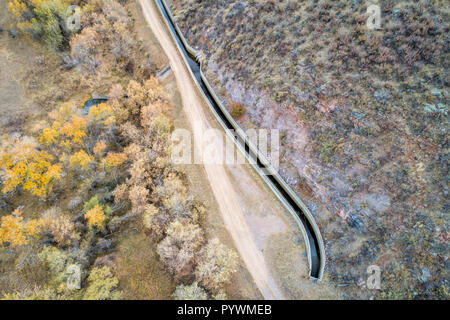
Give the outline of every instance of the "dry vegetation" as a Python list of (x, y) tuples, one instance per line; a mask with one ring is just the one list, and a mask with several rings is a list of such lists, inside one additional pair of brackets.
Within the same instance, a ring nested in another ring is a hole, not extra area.
[[(14, 129), (2, 128), (5, 133), (0, 139), (0, 187), (1, 191), (0, 250), (0, 296), (6, 299), (107, 299), (227, 298), (224, 289), (237, 267), (237, 254), (214, 238), (208, 239), (202, 225), (207, 209), (192, 197), (186, 176), (171, 164), (169, 139), (173, 126), (170, 114), (171, 106), (159, 82), (153, 77), (154, 67), (133, 36), (133, 20), (123, 5), (114, 0), (79, 1), (82, 11), (82, 29), (75, 33), (68, 32), (60, 22), (69, 2), (62, 0), (16, 0), (7, 2), (22, 35), (47, 46), (48, 50), (42, 57), (41, 65), (28, 76), (36, 80), (37, 73), (46, 77), (54, 61), (59, 61), (65, 76), (64, 87), (65, 91), (81, 90), (73, 101), (62, 96), (48, 100), (49, 91), (39, 92), (43, 85), (36, 83), (33, 98), (45, 105), (48, 114)], [(81, 108), (89, 92), (100, 89), (109, 96), (108, 102), (92, 106), (86, 115)], [(81, 269), (80, 290), (71, 288), (73, 272)], [(58, 91), (57, 85), (51, 84), (51, 92)], [(46, 10), (47, 15), (40, 15), (40, 10)]]
[(242, 117), (245, 113), (245, 108), (242, 103), (236, 102), (235, 102), (231, 104), (231, 115), (236, 119), (238, 119)]
[[(326, 242), (328, 262), (326, 273), (349, 297), (408, 298), (448, 298), (448, 161), (448, 63), (449, 5), (440, 1), (380, 1), (382, 22), (380, 30), (369, 30), (366, 26), (368, 1), (292, 0), (267, 1), (263, 0), (205, 1), (183, 0), (169, 0), (177, 21), (190, 43), (204, 53), (208, 60), (207, 71), (223, 100), (243, 103), (245, 114), (236, 113), (237, 108), (230, 103), (229, 109), (244, 127), (278, 128), (282, 135), (282, 175), (307, 201), (320, 226)], [(370, 291), (365, 287), (366, 267), (373, 264), (381, 265), (383, 278), (381, 291)]]

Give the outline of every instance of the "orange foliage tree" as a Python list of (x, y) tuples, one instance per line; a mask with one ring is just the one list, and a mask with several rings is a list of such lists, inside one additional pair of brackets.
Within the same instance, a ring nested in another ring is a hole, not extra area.
[(108, 166), (114, 167), (119, 166), (125, 162), (126, 160), (127, 162), (127, 158), (126, 154), (122, 153), (117, 153), (109, 152), (106, 157), (105, 160)]
[(106, 148), (107, 146), (104, 141), (100, 141), (98, 142), (97, 142), (93, 149), (93, 152), (98, 155), (101, 155)]

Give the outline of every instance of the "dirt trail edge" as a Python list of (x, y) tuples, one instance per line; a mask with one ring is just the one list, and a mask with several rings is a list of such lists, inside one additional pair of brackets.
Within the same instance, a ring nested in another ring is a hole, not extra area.
[[(284, 299), (283, 295), (270, 275), (261, 251), (257, 248), (239, 204), (235, 189), (231, 183), (224, 165), (215, 165), (203, 164), (215, 197), (219, 205), (224, 221), (247, 268), (265, 299)], [(192, 79), (171, 37), (154, 4), (149, 0), (139, 0), (146, 20), (167, 55), (172, 69), (176, 78), (178, 89), (182, 97), (184, 111), (193, 130), (194, 137), (197, 147), (203, 144), (202, 140), (203, 132), (212, 127), (205, 116), (202, 106), (203, 102), (199, 96)]]

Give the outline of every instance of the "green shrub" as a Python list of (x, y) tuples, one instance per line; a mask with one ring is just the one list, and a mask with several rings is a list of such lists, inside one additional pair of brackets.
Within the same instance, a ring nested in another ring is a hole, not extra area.
[(92, 209), (97, 205), (101, 205), (100, 204), (99, 200), (97, 196), (93, 196), (89, 201), (85, 203), (83, 208), (83, 212), (86, 212)]
[(118, 300), (122, 298), (122, 291), (117, 290), (118, 284), (118, 280), (112, 273), (109, 267), (105, 266), (101, 268), (93, 268), (87, 280), (88, 282), (88, 287), (87, 287), (82, 300)]

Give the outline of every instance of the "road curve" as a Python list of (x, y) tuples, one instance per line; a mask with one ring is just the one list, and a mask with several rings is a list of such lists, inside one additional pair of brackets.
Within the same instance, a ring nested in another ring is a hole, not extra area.
[(183, 59), (203, 98), (207, 103), (219, 123), (225, 131), (229, 138), (233, 140), (235, 145), (248, 160), (261, 178), (277, 197), (294, 219), (302, 232), (307, 252), (310, 276), (315, 279), (321, 279), (325, 268), (325, 253), (324, 246), (320, 231), (311, 213), (307, 207), (285, 182), (283, 179), (266, 158), (266, 156), (260, 152), (248, 137), (242, 130), (238, 123), (233, 119), (216, 94), (202, 70), (204, 59), (202, 55), (188, 44), (181, 31), (177, 25), (165, 0), (154, 0), (158, 7)]
[[(262, 254), (253, 239), (238, 200), (237, 196), (224, 165), (204, 164), (206, 174), (219, 207), (227, 229), (230, 233), (237, 249), (248, 270), (252, 276), (258, 288), (265, 299), (276, 300), (285, 298), (269, 272)], [(153, 1), (149, 0), (139, 0), (145, 19), (164, 50), (168, 58), (176, 79), (178, 88), (182, 98), (184, 111), (193, 131), (196, 146), (201, 151), (203, 143), (202, 134), (208, 129), (213, 128), (208, 121), (202, 108), (203, 102), (181, 56), (178, 51), (176, 46)]]

